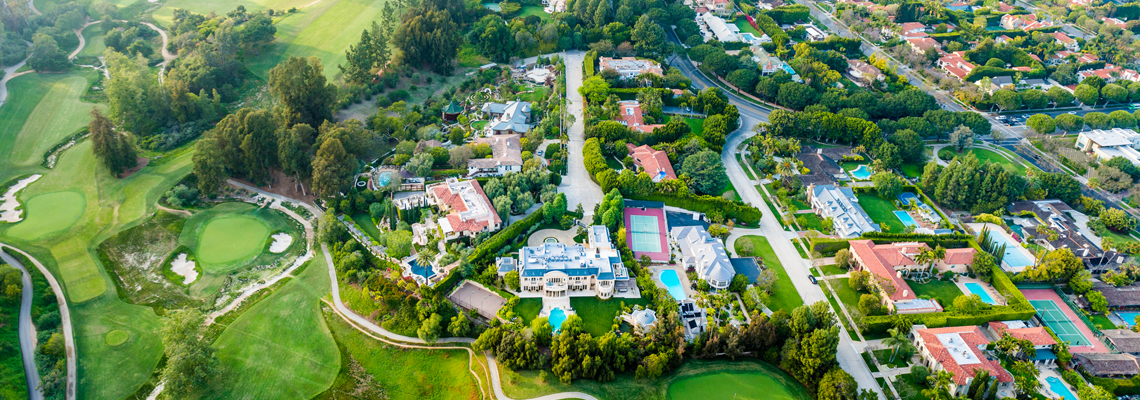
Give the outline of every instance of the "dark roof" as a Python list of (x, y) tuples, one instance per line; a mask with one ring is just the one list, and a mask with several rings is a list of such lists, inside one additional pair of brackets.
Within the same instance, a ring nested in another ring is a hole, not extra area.
[(744, 257), (742, 258), (730, 258), (730, 262), (737, 274), (740, 274), (748, 277), (751, 283), (755, 283), (761, 271), (761, 269), (754, 257)]
[(1113, 346), (1118, 351), (1124, 353), (1140, 353), (1140, 333), (1125, 329), (1111, 329), (1102, 331), (1105, 337)]
[(1135, 356), (1127, 354), (1097, 353), (1079, 353), (1074, 355), (1074, 359), (1090, 374), (1100, 376), (1131, 376), (1140, 374), (1140, 367)]
[(456, 114), (460, 113), (464, 110), (463, 107), (453, 100), (452, 100), (448, 106), (444, 108), (443, 113), (448, 114)]
[(1100, 281), (1094, 283), (1093, 289), (1102, 293), (1106, 299), (1109, 307), (1129, 307), (1140, 306), (1140, 286), (1135, 284), (1119, 287), (1115, 287), (1109, 284)]
[(670, 229), (678, 227), (695, 226), (699, 226), (706, 229), (711, 225), (702, 218), (694, 219), (695, 213), (688, 212), (674, 211), (666, 210), (666, 221), (667, 225)]
[(659, 209), (663, 209), (666, 203), (654, 201), (646, 201), (630, 200), (626, 199), (628, 200), (624, 200), (624, 207), (629, 208), (636, 208)]

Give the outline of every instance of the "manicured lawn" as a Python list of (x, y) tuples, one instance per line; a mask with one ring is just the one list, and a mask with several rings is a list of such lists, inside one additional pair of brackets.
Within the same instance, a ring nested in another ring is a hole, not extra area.
[(24, 220), (13, 226), (6, 234), (18, 239), (33, 241), (57, 232), (61, 232), (72, 226), (83, 213), (85, 204), (84, 197), (81, 193), (74, 191), (61, 191), (36, 196), (26, 200), (25, 207)]
[(796, 220), (802, 229), (806, 230), (816, 230), (822, 232), (826, 230), (823, 222), (815, 213), (810, 213), (808, 214), (795, 214)]
[(371, 216), (365, 213), (355, 213), (352, 217), (353, 222), (362, 230), (374, 239), (381, 237), (383, 234), (372, 221)]
[[(1093, 314), (1089, 316), (1090, 320), (1097, 328), (1102, 330), (1107, 329), (1115, 329), (1116, 325), (1103, 314)], [(1132, 321), (1125, 321), (1128, 322), (1134, 322)]]
[(858, 303), (861, 295), (868, 292), (857, 292), (850, 287), (849, 278), (842, 278), (840, 279), (831, 281), (831, 286), (840, 300), (849, 310), (858, 309)]
[(735, 155), (737, 161), (741, 166), (741, 167), (750, 179), (756, 179), (752, 171), (752, 168), (743, 161), (742, 157), (739, 153)]
[[(520, 99), (524, 101), (532, 102), (536, 103), (546, 99), (550, 96), (551, 92), (550, 88), (544, 86), (540, 86), (535, 88), (532, 92), (519, 95)], [(539, 8), (539, 12), (542, 12), (540, 6)]]
[(86, 41), (86, 44), (83, 50), (79, 53), (78, 57), (97, 57), (102, 55), (106, 48), (104, 41), (104, 33), (101, 24), (96, 24), (88, 27), (82, 32)]
[(704, 119), (690, 118), (684, 118), (684, 122), (689, 125), (692, 134), (699, 135), (703, 134), (703, 127)]
[[(741, 257), (754, 256), (758, 258), (758, 262), (763, 260), (763, 265), (776, 271), (778, 279), (772, 290), (770, 309), (775, 310), (784, 310), (790, 312), (795, 308), (804, 304), (802, 299), (781, 263), (765, 237), (749, 235), (738, 238), (735, 243), (735, 251)], [(750, 254), (741, 251), (741, 244), (745, 241), (751, 241), (754, 251)]]
[(734, 23), (739, 29), (743, 33), (750, 33), (758, 38), (764, 34), (760, 32), (755, 28), (744, 18), (738, 18)]
[(226, 215), (217, 217), (206, 222), (204, 228), (199, 236), (196, 252), (198, 260), (208, 269), (212, 266), (231, 263), (253, 257), (260, 253), (270, 232), (267, 226), (258, 219), (242, 215)]
[(846, 269), (841, 268), (833, 264), (834, 265), (826, 265), (822, 267), (822, 272), (826, 275), (841, 275), (850, 272)]
[(517, 315), (521, 317), (524, 322), (529, 325), (538, 315), (542, 308), (542, 300), (539, 298), (521, 298), (519, 303), (515, 306), (514, 311)]
[(627, 307), (631, 307), (636, 304), (644, 306), (650, 303), (647, 299), (633, 299), (613, 298), (609, 300), (603, 301), (593, 297), (571, 297), (571, 306), (580, 318), (582, 318), (584, 331), (598, 337), (611, 330), (614, 318), (622, 312), (622, 302)]
[(1136, 242), (1137, 240), (1128, 234), (1124, 233), (1117, 232), (1110, 230), (1106, 229), (1104, 235), (1102, 235), (1102, 238), (1107, 239), (1111, 239), (1115, 241), (1122, 242)]
[(33, 172), (40, 163), (45, 152), (67, 137), (77, 132), (89, 122), (91, 109), (97, 108), (106, 112), (106, 106), (81, 101), (80, 97), (86, 90), (90, 82), (98, 75), (93, 71), (85, 71), (77, 73), (57, 74), (26, 74), (13, 79), (8, 83), (9, 97), (0, 110), (0, 182), (4, 182), (16, 176)]
[[(500, 365), (500, 373), (505, 394), (513, 398), (532, 398), (559, 392), (574, 391), (587, 393), (601, 399), (665, 399), (694, 398), (690, 394), (692, 390), (701, 389), (698, 398), (719, 399), (723, 398), (732, 399), (734, 386), (721, 386), (709, 390), (710, 382), (721, 382), (727, 385), (741, 384), (739, 381), (726, 381), (718, 376), (724, 375), (751, 380), (759, 380), (764, 383), (752, 383), (744, 382), (742, 388), (755, 385), (767, 388), (767, 392), (759, 397), (742, 397), (750, 393), (737, 392), (737, 399), (764, 399), (768, 398), (806, 400), (811, 398), (804, 387), (788, 374), (770, 364), (742, 357), (737, 361), (719, 360), (689, 360), (674, 372), (655, 379), (635, 379), (633, 373), (618, 375), (614, 381), (604, 383), (586, 379), (576, 380), (570, 385), (564, 385), (555, 378), (551, 378), (544, 382), (538, 378), (539, 371), (510, 371)], [(714, 377), (712, 381), (698, 379), (701, 377)], [(689, 383), (682, 383), (692, 379), (696, 381)], [(743, 374), (760, 374), (749, 376)], [(548, 369), (547, 374), (553, 376)]]
[(905, 225), (892, 213), (897, 209), (891, 201), (885, 200), (873, 194), (858, 194), (859, 204), (867, 213), (871, 218), (873, 222), (880, 224), (884, 231), (895, 233), (901, 233), (905, 231)]
[(524, 17), (533, 15), (541, 18), (544, 20), (549, 20), (552, 16), (544, 11), (542, 6), (531, 5), (533, 6), (523, 6), (519, 15), (519, 16)]
[(904, 162), (901, 166), (901, 170), (904, 175), (908, 178), (916, 178), (920, 177), (926, 164), (915, 162)]
[(897, 375), (895, 384), (899, 397), (904, 400), (922, 400), (929, 399), (929, 397), (923, 395), (922, 391), (928, 388), (924, 382), (917, 382), (911, 374), (905, 374), (901, 375)]
[(667, 399), (674, 400), (700, 398), (710, 400), (762, 399), (791, 400), (803, 398), (785, 389), (785, 384), (765, 374), (758, 372), (740, 372), (738, 373), (723, 373), (703, 375), (682, 379), (674, 382), (669, 386)]
[(893, 349), (883, 349), (874, 351), (874, 355), (878, 360), (880, 364), (887, 365), (892, 364), (899, 368), (904, 368), (910, 365), (909, 361), (903, 358), (902, 355), (895, 355), (893, 362), (890, 362), (892, 355)]
[(322, 316), (320, 298), (329, 292), (329, 276), (324, 257), (318, 256), (297, 276), (267, 298), (259, 302), (230, 324), (215, 342), (221, 371), (225, 371), (211, 386), (211, 394), (206, 398), (310, 398), (322, 392), (332, 384), (340, 368), (340, 358), (330, 330)]
[(977, 157), (979, 161), (1001, 164), (1013, 168), (1016, 173), (1021, 174), (1026, 174), (1027, 168), (1023, 162), (1015, 158), (1018, 161), (1012, 161), (1001, 154), (990, 150), (977, 148), (972, 149), (959, 153), (948, 147), (939, 150), (938, 154), (939, 158), (949, 161), (956, 156), (972, 153)]
[[(605, 157), (605, 161), (607, 165), (611, 169), (617, 170), (619, 171), (624, 169), (624, 165), (620, 161), (615, 159), (612, 157)], [(633, 171), (636, 172), (636, 170)]]
[[(248, 12), (256, 12), (271, 8), (279, 11), (283, 11), (293, 7), (300, 7), (313, 2), (310, 0), (171, 0), (154, 12), (154, 18), (165, 25), (170, 26), (174, 9), (185, 9), (196, 13), (205, 14), (214, 11), (219, 15), (224, 15), (239, 5), (244, 6)], [(306, 8), (304, 12), (309, 12), (313, 8)], [(359, 32), (357, 32), (357, 40), (359, 37)]]
[(938, 280), (934, 280), (927, 283), (922, 284), (912, 281), (907, 281), (916, 296), (929, 296), (937, 299), (944, 308), (951, 306), (955, 298), (963, 294), (956, 284), (952, 282)]
[(846, 171), (850, 171), (855, 169), (862, 165), (866, 165), (870, 166), (871, 162), (869, 161), (862, 161), (858, 162), (850, 161), (845, 162), (840, 162), (841, 168)]

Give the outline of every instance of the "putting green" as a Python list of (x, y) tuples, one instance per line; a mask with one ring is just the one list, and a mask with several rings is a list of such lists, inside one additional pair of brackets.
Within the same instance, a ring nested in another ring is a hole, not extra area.
[(130, 336), (126, 331), (120, 330), (112, 330), (105, 335), (105, 341), (107, 345), (114, 346), (118, 346), (124, 343), (128, 340)]
[(198, 239), (198, 244), (195, 252), (198, 261), (202, 263), (206, 270), (213, 272), (219, 269), (211, 268), (246, 260), (256, 256), (264, 249), (270, 231), (269, 227), (259, 219), (244, 215), (227, 215), (217, 217), (208, 221)]
[(700, 398), (704, 400), (745, 400), (749, 399), (796, 400), (804, 399), (806, 395), (802, 388), (795, 393), (778, 380), (759, 371), (753, 372), (726, 372), (702, 375), (677, 380), (670, 384), (667, 394), (667, 399), (672, 400)]
[(5, 234), (11, 237), (28, 241), (33, 241), (54, 233), (65, 230), (72, 226), (83, 213), (86, 205), (85, 195), (75, 191), (61, 191), (34, 196), (25, 202), (25, 219), (10, 228)]

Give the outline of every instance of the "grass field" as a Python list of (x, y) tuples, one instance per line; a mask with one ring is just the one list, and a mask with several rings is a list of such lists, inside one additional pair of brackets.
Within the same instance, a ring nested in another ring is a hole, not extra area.
[(542, 6), (532, 5), (527, 6), (523, 6), (520, 12), (519, 16), (524, 17), (534, 15), (532, 16), (537, 16), (544, 20), (548, 20), (552, 18), (551, 14), (545, 12)]
[(807, 230), (816, 230), (822, 232), (826, 230), (822, 220), (814, 213), (809, 214), (795, 214), (795, 219), (802, 229)]
[[(771, 303), (767, 305), (773, 310), (784, 310), (790, 312), (795, 308), (803, 305), (803, 301), (794, 286), (785, 270), (765, 237), (749, 235), (741, 237), (736, 240), (734, 249), (740, 257), (755, 256), (763, 260), (765, 266), (776, 271), (778, 278), (772, 290)], [(745, 241), (751, 241), (754, 251), (750, 254), (741, 251), (741, 245)]]
[(372, 221), (371, 216), (365, 213), (357, 213), (351, 216), (354, 223), (355, 222), (357, 226), (374, 239), (381, 237), (382, 233)]
[[(760, 398), (807, 400), (811, 398), (806, 389), (786, 373), (772, 365), (750, 359), (738, 361), (719, 360), (689, 360), (674, 372), (655, 379), (635, 380), (632, 373), (618, 375), (615, 381), (602, 383), (590, 380), (576, 380), (570, 385), (564, 385), (556, 378), (550, 378), (545, 383), (538, 378), (539, 371), (511, 371), (499, 366), (505, 394), (514, 398), (531, 398), (558, 392), (573, 391), (583, 392), (604, 399), (674, 399), (678, 396), (687, 396), (692, 388), (706, 388), (697, 398), (716, 399), (719, 391), (728, 391), (723, 387), (709, 392), (705, 383), (711, 381), (700, 377), (733, 376), (762, 381), (761, 387), (767, 388), (767, 397)], [(691, 379), (697, 379), (691, 383), (682, 383)], [(680, 384), (680, 388), (673, 388), (673, 384)], [(712, 378), (713, 382), (723, 378)], [(726, 399), (733, 399), (730, 393)], [(767, 380), (757, 375), (766, 376)]]
[(874, 355), (880, 364), (887, 365), (893, 364), (896, 368), (905, 368), (910, 365), (909, 361), (900, 354), (895, 354), (893, 361), (891, 360), (894, 349), (883, 349), (874, 351)]
[[(1109, 318), (1102, 314), (1091, 314), (1089, 317), (1090, 321), (1100, 330), (1109, 329), (1115, 329), (1116, 325)], [(1125, 321), (1128, 322), (1134, 322), (1132, 321)]]
[(104, 32), (101, 24), (95, 24), (88, 27), (82, 32), (86, 42), (84, 49), (79, 53), (78, 57), (97, 57), (102, 55), (106, 48), (104, 41)]
[(83, 213), (85, 204), (83, 193), (72, 191), (61, 191), (35, 196), (25, 201), (25, 219), (8, 230), (7, 234), (15, 238), (29, 241), (33, 241), (67, 229), (73, 225)]
[(764, 35), (755, 28), (744, 18), (738, 18), (734, 23), (739, 29), (740, 33), (750, 33), (758, 38)]
[(96, 75), (95, 71), (83, 71), (78, 73), (58, 74), (27, 74), (13, 79), (8, 83), (9, 97), (0, 110), (0, 183), (13, 177), (32, 172), (40, 163), (45, 152), (65, 138), (75, 133), (87, 124), (90, 112), (95, 106), (105, 111), (106, 106), (83, 102), (80, 98)]
[(796, 400), (806, 398), (806, 393), (794, 393), (785, 388), (786, 382), (782, 382), (771, 376), (758, 372), (733, 372), (702, 375), (681, 379), (670, 384), (668, 391), (667, 399), (675, 400), (699, 398), (707, 400), (742, 400), (751, 399)]
[(196, 251), (197, 258), (204, 266), (208, 270), (219, 265), (224, 265), (251, 258), (260, 253), (269, 235), (269, 229), (264, 223), (253, 217), (242, 215), (223, 215), (207, 221), (199, 236)]
[(703, 127), (704, 119), (690, 118), (684, 118), (684, 123), (688, 124), (691, 130), (691, 134), (699, 136), (703, 133)]
[(848, 273), (849, 271), (845, 269), (839, 267), (833, 264), (834, 265), (826, 265), (821, 268), (824, 275), (840, 275)]
[(916, 178), (920, 177), (926, 164), (917, 162), (903, 162), (900, 169), (905, 176), (909, 178)]
[(952, 282), (937, 280), (933, 280), (927, 283), (919, 283), (912, 281), (907, 281), (907, 284), (911, 286), (916, 296), (929, 296), (937, 299), (944, 308), (951, 306), (955, 298), (963, 294), (956, 284)]
[[(154, 19), (164, 25), (169, 26), (172, 21), (173, 9), (185, 9), (196, 13), (205, 14), (214, 11), (219, 15), (224, 15), (239, 5), (244, 6), (248, 12), (256, 12), (268, 9), (272, 9), (280, 11), (295, 7), (301, 7), (312, 2), (312, 0), (169, 0), (160, 8), (154, 12)], [(121, 0), (133, 3), (133, 0)]]
[(997, 163), (1007, 167), (1019, 174), (1024, 175), (1028, 170), (1024, 162), (1019, 159), (1012, 161), (1001, 154), (997, 152), (985, 149), (976, 148), (967, 150), (961, 153), (958, 153), (949, 147), (944, 147), (938, 153), (938, 158), (949, 161), (956, 156), (962, 156), (973, 153), (981, 162)]
[(868, 292), (857, 292), (850, 287), (849, 278), (842, 278), (835, 280), (831, 280), (831, 286), (838, 298), (849, 310), (854, 309), (858, 309), (858, 302), (861, 295)]
[(263, 398), (311, 398), (329, 388), (340, 369), (340, 362), (334, 340), (321, 312), (320, 298), (329, 292), (328, 268), (323, 257), (315, 257), (305, 269), (269, 297), (259, 302), (230, 324), (215, 342), (222, 372), (221, 377), (212, 386), (213, 392), (204, 398), (258, 399)]
[(901, 233), (905, 232), (905, 225), (892, 213), (897, 209), (892, 202), (883, 199), (873, 194), (858, 194), (859, 205), (867, 212), (873, 222), (880, 224), (884, 231), (895, 233)]
[(1128, 234), (1124, 234), (1110, 230), (1106, 229), (1104, 235), (1103, 233), (1102, 238), (1108, 239), (1112, 239), (1119, 242), (1136, 242), (1137, 240)]
[(649, 304), (648, 299), (633, 299), (613, 298), (609, 300), (603, 301), (593, 297), (571, 297), (571, 306), (577, 314), (583, 321), (583, 330), (597, 338), (612, 329), (614, 318), (621, 313), (623, 303), (628, 307), (635, 305), (645, 306)]
[(542, 307), (542, 300), (539, 298), (521, 298), (519, 303), (515, 306), (514, 311), (517, 315), (521, 317), (528, 326), (532, 320), (536, 318), (541, 311)]

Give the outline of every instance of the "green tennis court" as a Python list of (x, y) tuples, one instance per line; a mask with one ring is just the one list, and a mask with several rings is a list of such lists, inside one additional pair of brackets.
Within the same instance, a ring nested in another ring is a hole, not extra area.
[(632, 242), (630, 245), (631, 250), (639, 252), (662, 252), (661, 241), (658, 222), (656, 217), (644, 215), (630, 215), (630, 219)]
[(1029, 300), (1030, 302), (1037, 311), (1038, 316), (1061, 340), (1069, 342), (1071, 346), (1092, 346), (1092, 342), (1082, 334), (1074, 323), (1053, 300)]

